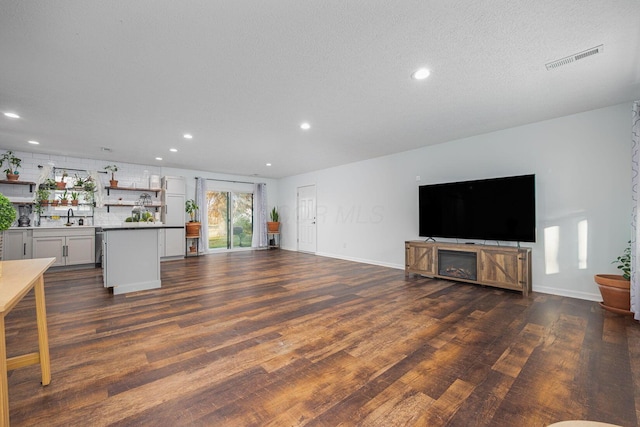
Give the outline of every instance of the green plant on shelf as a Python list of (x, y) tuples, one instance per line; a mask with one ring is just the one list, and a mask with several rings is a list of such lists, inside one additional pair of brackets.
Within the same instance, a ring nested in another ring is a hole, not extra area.
[(8, 175), (18, 175), (19, 173), (18, 169), (21, 165), (21, 159), (15, 156), (12, 151), (6, 151), (0, 158), (0, 165), (4, 165), (6, 162), (7, 168), (3, 171)]

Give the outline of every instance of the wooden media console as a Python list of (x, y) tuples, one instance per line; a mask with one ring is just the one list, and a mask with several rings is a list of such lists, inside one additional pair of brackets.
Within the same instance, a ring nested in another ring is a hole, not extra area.
[(531, 291), (531, 248), (486, 245), (476, 244), (463, 244), (417, 241), (406, 241), (405, 246), (405, 272), (407, 276), (412, 273), (431, 277), (490, 286), (519, 291), (526, 297)]

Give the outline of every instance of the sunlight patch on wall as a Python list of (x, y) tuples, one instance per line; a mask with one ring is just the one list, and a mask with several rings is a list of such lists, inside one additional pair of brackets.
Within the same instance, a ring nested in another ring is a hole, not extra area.
[(587, 269), (587, 252), (588, 230), (588, 222), (586, 219), (579, 221), (577, 225), (578, 229), (578, 269)]
[(559, 250), (559, 226), (552, 226), (544, 228), (544, 241), (545, 263), (545, 272), (547, 275), (559, 273), (560, 269), (559, 268), (558, 256)]

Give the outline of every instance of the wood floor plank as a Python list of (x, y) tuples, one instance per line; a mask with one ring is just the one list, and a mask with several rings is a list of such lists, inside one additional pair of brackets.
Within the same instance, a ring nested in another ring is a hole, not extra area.
[[(543, 426), (562, 419), (581, 418), (635, 426), (640, 418), (640, 325), (634, 320), (603, 311), (597, 303), (533, 292), (528, 298), (514, 292), (416, 276), (406, 277), (401, 270), (281, 250), (224, 253), (162, 263), (163, 288), (115, 296), (102, 287), (101, 269), (54, 271), (45, 274), (52, 375), (51, 385), (42, 388), (37, 365), (9, 372), (10, 417), (13, 426), (283, 426)], [(34, 352), (38, 345), (33, 294), (26, 296), (6, 318), (7, 348), (10, 355)]]

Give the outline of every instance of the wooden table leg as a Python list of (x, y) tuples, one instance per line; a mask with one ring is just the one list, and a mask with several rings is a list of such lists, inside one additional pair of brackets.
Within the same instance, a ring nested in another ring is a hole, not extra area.
[(46, 309), (44, 289), (44, 277), (41, 275), (36, 282), (34, 288), (35, 292), (36, 310), (36, 314), (38, 330), (39, 351), (42, 379), (42, 385), (45, 386), (49, 384), (51, 380), (50, 362), (48, 336), (46, 313)]
[(0, 426), (9, 426), (9, 412), (8, 389), (7, 362), (5, 327), (5, 322), (4, 315), (0, 315), (0, 401)]

